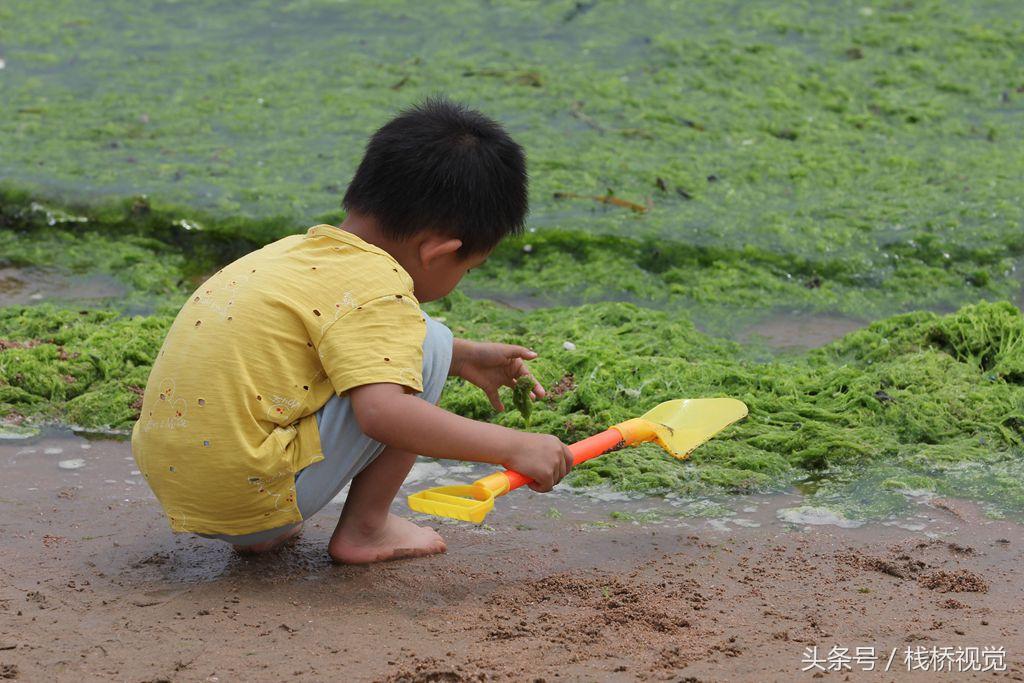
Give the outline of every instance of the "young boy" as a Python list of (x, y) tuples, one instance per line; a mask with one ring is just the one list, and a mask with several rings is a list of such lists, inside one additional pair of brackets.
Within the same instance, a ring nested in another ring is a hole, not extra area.
[[(279, 546), (351, 481), (350, 491), (327, 550), (337, 562), (360, 563), (443, 552), (447, 548), (438, 533), (388, 513), (391, 503), (418, 455), (503, 465), (533, 478), (535, 491), (549, 491), (571, 468), (572, 456), (560, 440), (459, 417), (436, 406), (447, 375), (459, 376), (479, 386), (499, 411), (498, 387), (513, 385), (535, 353), (523, 347), (453, 339), (450, 330), (421, 311), (418, 305), (447, 295), (470, 269), (480, 265), (505, 236), (521, 232), (527, 209), (527, 178), (524, 152), (495, 121), (462, 106), (437, 98), (402, 113), (374, 134), (343, 200), (347, 215), (341, 226), (319, 225), (266, 246), (231, 263), (200, 286), (178, 314), (152, 369), (131, 444), (137, 464), (168, 515), (172, 529), (227, 541), (242, 551), (262, 552)], [(544, 388), (535, 383), (533, 395), (544, 396)]]

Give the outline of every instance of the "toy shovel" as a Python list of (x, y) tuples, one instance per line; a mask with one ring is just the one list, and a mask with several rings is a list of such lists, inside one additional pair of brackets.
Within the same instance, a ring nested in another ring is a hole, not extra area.
[[(725, 428), (747, 415), (747, 406), (741, 401), (728, 398), (708, 399), (678, 399), (662, 403), (638, 418), (629, 419), (606, 430), (569, 446), (575, 466), (619, 447), (654, 441), (676, 458), (684, 459), (694, 450)], [(494, 505), (494, 499), (530, 482), (529, 478), (512, 469), (493, 473), (470, 484), (432, 488), (408, 496), (409, 507), (416, 512), (477, 523), (481, 523)]]

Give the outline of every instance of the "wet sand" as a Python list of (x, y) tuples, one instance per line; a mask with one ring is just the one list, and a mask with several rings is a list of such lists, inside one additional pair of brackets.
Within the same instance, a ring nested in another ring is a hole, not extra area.
[[(987, 520), (969, 502), (926, 500), (908, 523), (851, 527), (783, 523), (778, 509), (800, 505), (798, 495), (737, 498), (734, 518), (712, 520), (672, 515), (667, 503), (524, 493), (501, 500), (484, 527), (442, 523), (450, 550), (443, 556), (364, 567), (335, 566), (326, 558), (325, 545), (339, 509), (335, 503), (311, 520), (298, 542), (271, 556), (245, 559), (218, 542), (171, 534), (123, 443), (51, 436), (29, 442), (0, 442), (0, 678), (27, 680), (222, 681), (297, 681), (622, 680), (752, 681), (810, 679), (805, 648), (873, 647), (880, 658), (873, 673), (854, 670), (819, 675), (841, 680), (1024, 680), (1024, 602), (1021, 598), (1024, 534), (1019, 524)], [(906, 647), (1005, 647), (1005, 673), (908, 673), (903, 659)], [(473, 476), (426, 463), (411, 490), (441, 479)], [(898, 649), (888, 672), (883, 671), (892, 648)]]

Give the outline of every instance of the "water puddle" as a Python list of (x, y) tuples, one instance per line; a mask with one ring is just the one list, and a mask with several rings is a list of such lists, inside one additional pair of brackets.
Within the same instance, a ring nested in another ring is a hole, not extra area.
[(77, 274), (63, 273), (54, 269), (36, 268), (0, 267), (0, 306), (29, 305), (50, 301), (69, 303), (98, 303), (123, 297), (126, 293), (126, 288), (114, 278), (108, 275), (98, 274), (81, 275)]
[(821, 347), (852, 332), (864, 327), (867, 323), (861, 320), (837, 315), (825, 314), (782, 313), (774, 315), (741, 330), (737, 336), (739, 341), (746, 343), (759, 342), (775, 349), (786, 351), (798, 351)]

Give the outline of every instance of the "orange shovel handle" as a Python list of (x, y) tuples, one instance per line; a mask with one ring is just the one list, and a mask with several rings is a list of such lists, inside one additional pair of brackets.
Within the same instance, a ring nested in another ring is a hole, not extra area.
[[(577, 442), (568, 447), (573, 456), (573, 462), (574, 466), (610, 451), (624, 442), (623, 434), (615, 428), (610, 428), (605, 431)], [(531, 479), (513, 470), (505, 470), (504, 473), (509, 483), (509, 491), (530, 483)]]

